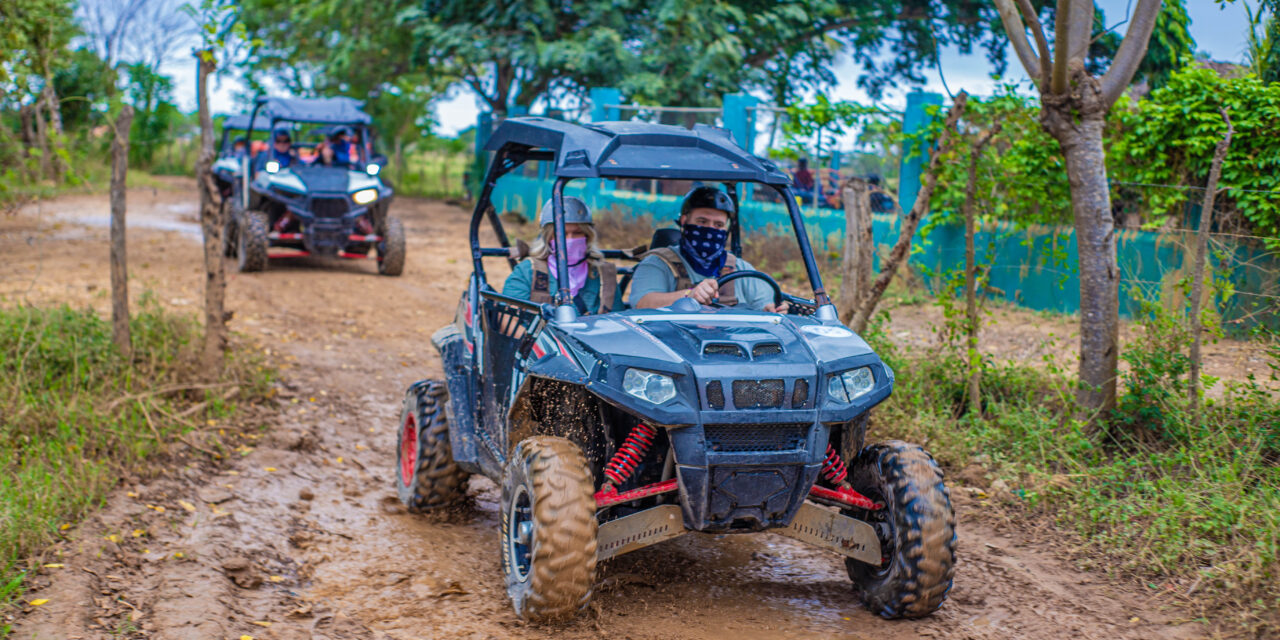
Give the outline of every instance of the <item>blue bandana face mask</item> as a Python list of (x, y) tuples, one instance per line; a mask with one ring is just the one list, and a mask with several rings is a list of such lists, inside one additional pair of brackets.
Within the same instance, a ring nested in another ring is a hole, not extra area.
[(689, 224), (684, 224), (682, 228), (682, 236), (680, 246), (681, 252), (695, 272), (705, 277), (716, 277), (725, 264), (727, 254), (725, 245), (728, 237), (728, 230)]

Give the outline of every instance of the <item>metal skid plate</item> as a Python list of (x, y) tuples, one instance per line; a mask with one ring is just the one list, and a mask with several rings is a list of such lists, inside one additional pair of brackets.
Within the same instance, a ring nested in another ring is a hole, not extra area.
[(687, 533), (683, 523), (680, 506), (667, 504), (655, 507), (602, 524), (598, 532), (597, 559), (602, 560), (634, 551)]
[(863, 562), (878, 566), (882, 559), (880, 545), (875, 530), (870, 524), (807, 502), (802, 505), (790, 524), (785, 528), (772, 529), (773, 532), (819, 547), (828, 549)]

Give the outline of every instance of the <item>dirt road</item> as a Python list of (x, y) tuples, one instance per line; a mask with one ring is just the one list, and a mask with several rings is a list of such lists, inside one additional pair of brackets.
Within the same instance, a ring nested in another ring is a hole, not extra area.
[[(878, 638), (1119, 638), (1196, 637), (1199, 626), (1174, 626), (1151, 598), (1076, 569), (1044, 549), (1053, 545), (1013, 524), (979, 515), (978, 494), (958, 479), (950, 480), (959, 515), (960, 563), (952, 597), (935, 616), (917, 621), (883, 621), (859, 607), (840, 559), (777, 536), (687, 536), (611, 561), (602, 568), (594, 608), (568, 627), (535, 627), (516, 620), (505, 597), (498, 560), (496, 487), (485, 479), (472, 479), (470, 504), (449, 513), (415, 517), (401, 511), (392, 485), (396, 418), (403, 389), (418, 378), (440, 376), (440, 364), (427, 338), (450, 319), (469, 268), (464, 234), (467, 212), (436, 202), (400, 202), (395, 208), (409, 230), (409, 259), (403, 278), (378, 277), (370, 263), (277, 262), (265, 273), (230, 277), (228, 307), (234, 311), (233, 329), (262, 345), (282, 367), (283, 383), (274, 405), (250, 409), (253, 426), (234, 461), (220, 465), (194, 463), (155, 480), (130, 479), (43, 561), (57, 566), (42, 569), (25, 598), (49, 601), (14, 614), (16, 638), (298, 639), (383, 638)], [(106, 198), (85, 196), (56, 200), (0, 222), (0, 304), (68, 302), (108, 309), (104, 218)], [(130, 193), (132, 291), (153, 290), (162, 304), (194, 313), (201, 298), (201, 272), (193, 191), (140, 190)], [(506, 269), (495, 261), (493, 279), (499, 283)]]

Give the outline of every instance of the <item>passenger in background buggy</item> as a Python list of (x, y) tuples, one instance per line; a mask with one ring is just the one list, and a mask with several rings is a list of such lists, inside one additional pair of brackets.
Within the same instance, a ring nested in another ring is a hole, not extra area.
[[(596, 234), (590, 210), (581, 199), (565, 195), (563, 199), (565, 236), (567, 247), (566, 258), (569, 266), (570, 292), (574, 304), (581, 314), (605, 313), (623, 308), (622, 294), (617, 285), (617, 267), (605, 260), (596, 243)], [(542, 208), (539, 216), (540, 234), (526, 250), (521, 245), (512, 257), (522, 257), (527, 250), (527, 258), (518, 264), (504, 283), (502, 293), (508, 296), (524, 299), (541, 304), (551, 304), (557, 289), (555, 228), (552, 211), (552, 203), (549, 199)]]

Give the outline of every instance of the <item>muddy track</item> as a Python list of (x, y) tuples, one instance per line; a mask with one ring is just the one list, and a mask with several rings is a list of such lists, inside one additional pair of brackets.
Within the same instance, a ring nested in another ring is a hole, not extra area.
[[(396, 423), (405, 388), (417, 379), (440, 376), (440, 363), (429, 343), (430, 333), (450, 320), (469, 265), (464, 239), (467, 212), (444, 204), (408, 201), (394, 207), (405, 220), (409, 249), (403, 278), (379, 277), (371, 263), (273, 262), (265, 273), (231, 276), (228, 301), (235, 331), (261, 343), (282, 366), (282, 389), (270, 405), (251, 409), (251, 430), (235, 460), (218, 466), (194, 462), (152, 481), (126, 480), (99, 513), (80, 525), (43, 560), (63, 567), (42, 569), (25, 599), (48, 598), (48, 604), (14, 612), (15, 638), (297, 639), (384, 638), (878, 638), (1115, 638), (1196, 637), (1200, 627), (1169, 624), (1178, 611), (1160, 611), (1160, 602), (1072, 566), (1049, 551), (1053, 541), (980, 514), (979, 492), (951, 478), (959, 538), (955, 588), (939, 612), (922, 620), (884, 621), (865, 610), (854, 596), (841, 559), (778, 536), (687, 536), (604, 563), (598, 570), (594, 604), (567, 626), (529, 626), (512, 615), (499, 566), (499, 489), (484, 478), (470, 479), (466, 504), (447, 513), (421, 516), (404, 513), (395, 494)], [(0, 266), (2, 304), (65, 302), (108, 309), (105, 228), (81, 225), (106, 214), (106, 197), (83, 196), (30, 207), (18, 218), (0, 219), (0, 247), (10, 258)], [(194, 190), (144, 190), (130, 193), (132, 291), (150, 288), (165, 305), (195, 313), (201, 279), (199, 246), (193, 240)], [(496, 261), (492, 278), (498, 282), (507, 269)], [(873, 427), (869, 441), (887, 439)]]

